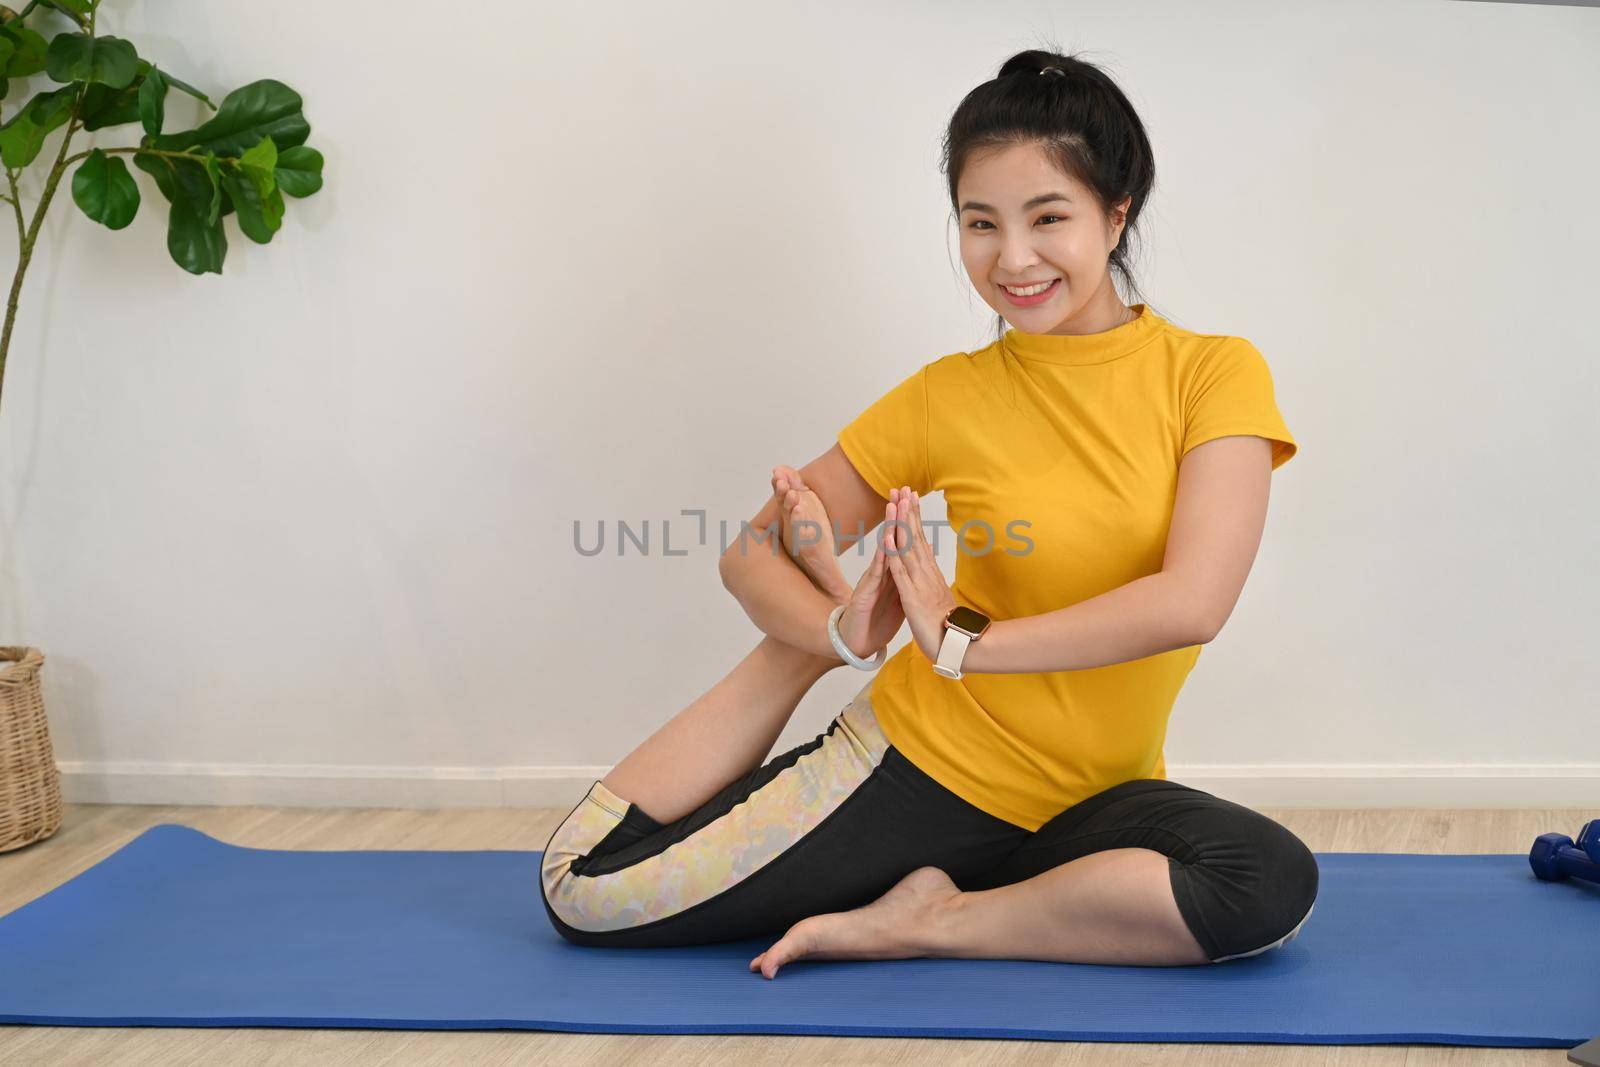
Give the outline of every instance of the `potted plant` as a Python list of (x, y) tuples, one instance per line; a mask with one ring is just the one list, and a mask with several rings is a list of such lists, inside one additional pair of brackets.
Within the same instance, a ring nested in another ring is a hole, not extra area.
[[(0, 393), (22, 285), (46, 213), (62, 179), (71, 171), (71, 197), (86, 216), (114, 231), (126, 227), (136, 215), (142, 197), (124, 157), (149, 175), (168, 205), (167, 248), (172, 260), (190, 274), (221, 273), (227, 247), (224, 219), (231, 214), (246, 237), (265, 245), (282, 226), (286, 197), (307, 197), (322, 187), (323, 156), (306, 144), (310, 131), (299, 94), (279, 80), (261, 79), (230, 92), (216, 106), (205, 93), (139, 55), (131, 41), (95, 33), (100, 0), (30, 0), (19, 12), (0, 5), (0, 161), (5, 167), (7, 190), (0, 195), (15, 219), (18, 255), (0, 336)], [(61, 819), (59, 776), (52, 753), (39, 682), (43, 653), (27, 646), (0, 647), (0, 853), (55, 834)], [(173, 89), (193, 97), (214, 112), (196, 128), (164, 133), (166, 100)], [(75, 133), (126, 126), (140, 135), (136, 145), (93, 148), (69, 155)], [(66, 129), (41, 179), (30, 218), (19, 181), (40, 156), (51, 134)]]

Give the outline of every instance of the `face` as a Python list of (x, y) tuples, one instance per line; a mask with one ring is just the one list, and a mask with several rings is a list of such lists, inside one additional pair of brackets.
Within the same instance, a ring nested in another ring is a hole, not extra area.
[[(1122, 232), (1131, 197), (1114, 206), (1109, 218), (1101, 209), (1089, 188), (1056, 168), (1036, 145), (1027, 143), (971, 157), (957, 181), (962, 261), (974, 286), (988, 304), (1017, 329), (1031, 333), (1087, 333), (1111, 328), (1125, 319), (1125, 306), (1112, 283), (1107, 261)], [(1003, 285), (1023, 287), (1036, 282), (1054, 283), (1036, 296), (1008, 295)]]

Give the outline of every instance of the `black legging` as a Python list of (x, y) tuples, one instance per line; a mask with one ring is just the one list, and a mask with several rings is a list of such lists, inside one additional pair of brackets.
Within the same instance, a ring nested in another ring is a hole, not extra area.
[(550, 921), (566, 940), (592, 946), (657, 947), (719, 942), (784, 932), (804, 917), (860, 907), (875, 900), (916, 867), (939, 866), (964, 892), (1012, 884), (1089, 853), (1135, 846), (1166, 854), (1173, 893), (1184, 920), (1212, 963), (1254, 955), (1288, 942), (1312, 912), (1319, 871), (1311, 850), (1289, 830), (1258, 812), (1170, 780), (1134, 778), (1068, 807), (1034, 832), (988, 814), (939, 784), (885, 739), (871, 707), (868, 684), (820, 735), (739, 778), (689, 814), (665, 826), (597, 781), (548, 840), (541, 865), (540, 889)]

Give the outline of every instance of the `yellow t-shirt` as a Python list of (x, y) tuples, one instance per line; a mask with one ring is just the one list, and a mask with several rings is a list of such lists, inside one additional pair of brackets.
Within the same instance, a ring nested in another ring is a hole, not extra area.
[[(1007, 331), (1002, 339), (979, 351), (946, 355), (920, 368), (857, 416), (839, 434), (840, 447), (866, 482), (887, 499), (893, 486), (944, 492), (949, 528), (939, 528), (940, 545), (958, 539), (953, 597), (998, 621), (1046, 613), (1095, 596), (1161, 569), (1181, 458), (1193, 446), (1226, 435), (1257, 435), (1271, 440), (1273, 470), (1298, 451), (1277, 408), (1269, 367), (1255, 346), (1240, 337), (1191, 333), (1136, 303), (1137, 319), (1103, 333), (1072, 336)], [(917, 766), (971, 804), (1031, 831), (1081, 800), (1130, 778), (1166, 778), (1163, 748), (1170, 708), (1201, 650), (1197, 645), (1097, 668), (1022, 674), (967, 673), (958, 681), (939, 676), (913, 640), (881, 667), (869, 693), (886, 737)]]

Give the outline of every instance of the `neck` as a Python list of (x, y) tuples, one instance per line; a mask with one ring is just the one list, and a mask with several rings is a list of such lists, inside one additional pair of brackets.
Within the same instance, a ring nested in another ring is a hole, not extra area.
[(1102, 333), (1133, 321), (1138, 314), (1122, 301), (1111, 284), (1108, 274), (1105, 283), (1089, 301), (1045, 332), (1054, 335), (1070, 336)]
[(1104, 316), (1101, 329), (1083, 325), (1086, 319), (1081, 312), (1048, 333), (1033, 334), (1014, 327), (1002, 336), (1004, 350), (1015, 358), (1068, 366), (1101, 364), (1139, 351), (1161, 332), (1163, 321), (1141, 303), (1131, 308), (1121, 305)]

